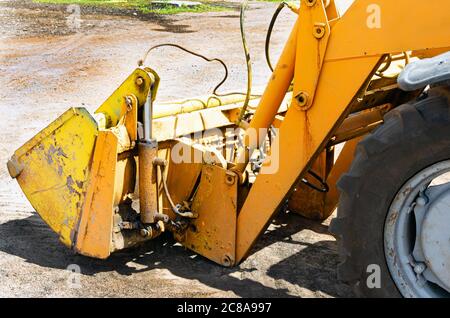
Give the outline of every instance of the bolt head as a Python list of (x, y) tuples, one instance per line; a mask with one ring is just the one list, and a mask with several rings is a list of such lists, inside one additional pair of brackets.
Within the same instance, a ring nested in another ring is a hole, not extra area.
[(316, 26), (314, 27), (314, 31), (313, 33), (316, 38), (319, 39), (323, 38), (325, 35), (325, 28), (322, 26)]
[(226, 254), (225, 254), (222, 259), (222, 265), (226, 267), (231, 267), (233, 263), (233, 259), (230, 255)]
[(142, 86), (144, 83), (144, 79), (142, 77), (138, 77), (135, 82), (137, 86)]
[(226, 175), (225, 180), (228, 185), (233, 185), (235, 182), (236, 175), (234, 173), (228, 172)]
[(416, 204), (420, 206), (425, 206), (427, 202), (427, 200), (423, 197), (419, 197), (418, 199), (417, 197)]
[(422, 263), (420, 263), (414, 266), (414, 272), (419, 275), (419, 274), (423, 273), (426, 269), (426, 265)]
[(305, 92), (300, 92), (295, 98), (301, 110), (306, 110), (310, 107), (308, 107), (309, 101), (309, 95)]

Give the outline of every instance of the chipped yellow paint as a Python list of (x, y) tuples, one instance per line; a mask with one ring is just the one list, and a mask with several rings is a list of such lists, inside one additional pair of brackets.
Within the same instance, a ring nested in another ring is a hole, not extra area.
[(97, 124), (85, 108), (71, 108), (15, 152), (13, 159), (22, 169), (17, 177), (18, 182), (29, 201), (45, 222), (60, 236), (60, 240), (67, 246), (72, 247), (74, 231), (77, 225), (85, 195), (86, 182), (89, 177), (89, 165), (97, 133)]
[(105, 131), (100, 131), (97, 139), (91, 167), (91, 176), (87, 190), (87, 194), (84, 202), (77, 233), (75, 249), (78, 253), (88, 256), (104, 259), (110, 255), (111, 247), (113, 220), (113, 208), (114, 184), (116, 169), (118, 141), (117, 136), (112, 132), (107, 130)]

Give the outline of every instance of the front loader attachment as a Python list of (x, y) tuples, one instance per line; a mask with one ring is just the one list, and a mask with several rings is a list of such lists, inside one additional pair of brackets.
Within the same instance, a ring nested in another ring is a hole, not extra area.
[(71, 108), (16, 151), (8, 163), (8, 169), (12, 177), (16, 178), (24, 193), (32, 205), (46, 223), (60, 236), (60, 240), (66, 245), (70, 247), (74, 244), (75, 236), (82, 209), (81, 203), (86, 199), (86, 191), (90, 174), (90, 164), (98, 131), (97, 124), (85, 108)]
[(71, 108), (15, 152), (13, 156), (8, 162), (8, 168), (11, 176), (16, 178), (25, 195), (44, 221), (58, 234), (61, 241), (70, 248), (81, 254), (98, 258), (107, 258), (114, 249), (112, 238), (114, 196), (115, 186), (115, 171), (125, 171), (117, 168), (118, 138), (112, 131), (99, 129), (96, 121), (85, 108)]
[[(131, 198), (135, 186), (136, 162), (133, 150), (137, 140), (138, 107), (145, 102), (151, 85), (155, 85), (157, 79), (150, 70), (138, 69), (104, 102), (93, 117), (85, 108), (71, 108), (16, 151), (7, 164), (10, 175), (17, 180), (24, 193), (36, 211), (58, 236), (65, 245), (84, 255), (105, 259), (113, 251), (141, 241), (129, 233), (124, 237), (113, 233), (114, 217), (117, 225), (122, 220), (114, 215), (114, 209)], [(129, 214), (129, 210), (122, 213)]]

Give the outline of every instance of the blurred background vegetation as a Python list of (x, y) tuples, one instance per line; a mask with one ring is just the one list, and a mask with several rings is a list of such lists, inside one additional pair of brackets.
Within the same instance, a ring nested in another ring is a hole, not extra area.
[(223, 3), (208, 1), (209, 2), (204, 1), (162, 0), (153, 1), (149, 0), (33, 0), (33, 2), (39, 3), (67, 5), (72, 4), (77, 4), (81, 6), (88, 6), (117, 8), (130, 9), (134, 9), (143, 14), (151, 13), (164, 14), (173, 14), (185, 12), (197, 12), (220, 11), (226, 11), (232, 9)]

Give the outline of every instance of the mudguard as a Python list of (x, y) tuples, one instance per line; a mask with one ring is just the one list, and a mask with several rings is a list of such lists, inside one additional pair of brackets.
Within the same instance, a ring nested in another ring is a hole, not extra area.
[(405, 91), (412, 91), (426, 87), (426, 86), (450, 80), (450, 50), (449, 52), (430, 58), (417, 61), (408, 64), (398, 78), (398, 83), (400, 88)]

